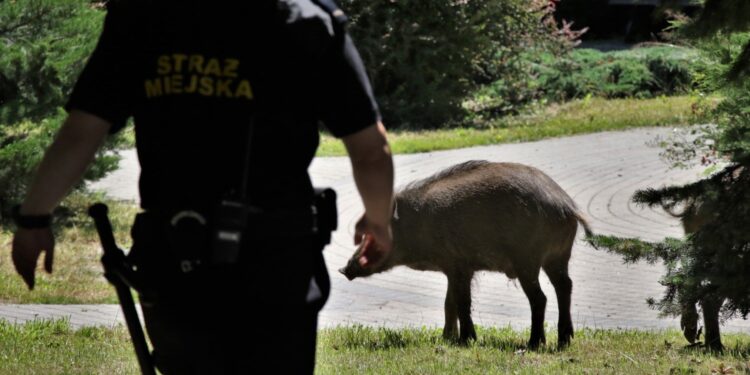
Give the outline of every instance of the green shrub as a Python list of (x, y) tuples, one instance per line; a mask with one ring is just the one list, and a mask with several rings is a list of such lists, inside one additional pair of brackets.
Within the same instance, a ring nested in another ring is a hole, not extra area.
[[(51, 142), (65, 117), (64, 112), (60, 109), (98, 39), (104, 12), (98, 9), (88, 0), (25, 0), (21, 1), (0, 1), (0, 218), (7, 217), (11, 205), (21, 201), (36, 167), (43, 156), (43, 152)], [(118, 147), (121, 141), (119, 137), (109, 141), (84, 178), (84, 182), (97, 179), (117, 167), (117, 156), (107, 152)]]
[(367, 0), (346, 0), (341, 3), (351, 18), (350, 30), (358, 46), (368, 71), (386, 123), (391, 127), (435, 128), (464, 114), (461, 104), (478, 83), (502, 80), (507, 101), (524, 100), (509, 96), (522, 90), (526, 81), (523, 63), (518, 61), (522, 53), (531, 49), (554, 50), (562, 49), (569, 39), (564, 33), (557, 33), (557, 26), (549, 22), (552, 9), (547, 1), (535, 0), (530, 2), (523, 0), (461, 1), (410, 0), (396, 1)]
[(645, 98), (663, 95), (680, 95), (692, 90), (700, 59), (697, 53), (685, 48), (673, 47), (649, 47), (606, 53), (588, 49), (576, 49), (563, 58), (552, 58), (549, 54), (530, 58), (537, 60), (534, 70), (534, 74), (539, 82), (539, 88), (542, 92), (541, 96), (557, 101), (561, 101), (584, 97), (588, 95), (610, 98), (619, 98), (626, 97)]
[(89, 0), (26, 0), (0, 2), (0, 67), (0, 124), (10, 124), (29, 119), (39, 120), (49, 115), (53, 115), (64, 102), (87, 58), (93, 49), (98, 38), (104, 13), (92, 7)]
[[(59, 108), (56, 114), (38, 122), (26, 121), (9, 125), (0, 125), (0, 219), (7, 218), (11, 205), (21, 202), (30, 182), (37, 167), (43, 156), (43, 152), (52, 141), (54, 136), (67, 115)], [(96, 160), (86, 172), (82, 182), (75, 188), (82, 189), (85, 182), (99, 179), (117, 168), (119, 157), (116, 153), (110, 152), (120, 147), (123, 141), (119, 136), (110, 140), (104, 148), (99, 151)]]
[(654, 79), (650, 71), (642, 62), (631, 59), (620, 59), (594, 67), (590, 73), (596, 78), (601, 78), (600, 95), (609, 98), (616, 98), (631, 97), (640, 98), (651, 97)]

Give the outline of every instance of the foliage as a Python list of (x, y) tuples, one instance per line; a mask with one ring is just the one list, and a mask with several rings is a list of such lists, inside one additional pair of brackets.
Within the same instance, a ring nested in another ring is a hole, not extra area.
[(0, 1), (0, 67), (0, 124), (12, 124), (27, 120), (39, 120), (49, 115), (53, 115), (64, 102), (66, 97), (96, 42), (104, 13), (92, 7), (89, 0), (24, 0), (26, 1)]
[(704, 70), (702, 57), (693, 49), (666, 45), (640, 47), (622, 51), (602, 52), (592, 49), (576, 49), (561, 55), (555, 55), (547, 52), (524, 53), (521, 58), (527, 62), (524, 74), (526, 78), (522, 88), (512, 86), (512, 82), (502, 79), (492, 82), (476, 90), (464, 105), (475, 114), (480, 113), (486, 115), (500, 115), (514, 112), (520, 105), (536, 100), (558, 102), (584, 98), (588, 96), (607, 98), (650, 98), (666, 95), (680, 95), (692, 91), (695, 79)]
[(611, 52), (603, 52), (587, 49), (579, 49), (562, 58), (545, 58), (542, 62), (548, 69), (539, 69), (539, 79), (547, 97), (556, 100), (565, 100), (584, 97), (589, 94), (609, 98), (629, 97), (644, 98), (665, 95), (684, 94), (692, 88), (694, 68), (698, 55), (687, 48), (664, 46), (660, 47), (636, 48), (631, 50)]
[[(623, 254), (627, 260), (661, 258), (668, 270), (662, 281), (668, 290), (660, 301), (651, 302), (665, 314), (677, 315), (693, 310), (696, 302), (725, 301), (721, 311), (725, 319), (741, 314), (745, 318), (750, 311), (750, 231), (750, 155), (750, 82), (747, 75), (750, 58), (750, 6), (747, 2), (731, 0), (706, 0), (703, 12), (694, 20), (679, 19), (683, 34), (697, 39), (711, 62), (699, 77), (698, 84), (702, 90), (717, 90), (725, 97), (714, 109), (705, 112), (705, 117), (715, 124), (696, 129), (694, 134), (664, 143), (668, 146), (665, 155), (677, 165), (684, 165), (691, 155), (702, 153), (702, 162), (720, 170), (708, 178), (683, 186), (650, 189), (636, 193), (634, 201), (651, 206), (660, 206), (675, 216), (680, 217), (690, 234), (682, 241), (667, 240), (661, 243), (644, 245), (633, 239), (609, 239), (605, 247)], [(682, 212), (674, 212), (681, 206)]]
[[(747, 231), (750, 221), (750, 171), (739, 164), (734, 164), (708, 178), (685, 186), (641, 190), (632, 198), (636, 203), (661, 207), (674, 215), (682, 217), (683, 221), (699, 219), (703, 224), (684, 240), (667, 239), (659, 243), (650, 243), (635, 239), (627, 239), (608, 236), (596, 236), (590, 239), (593, 246), (623, 255), (625, 262), (647, 261), (652, 263), (658, 260), (664, 261), (667, 271), (661, 281), (667, 288), (663, 298), (657, 302), (652, 300), (650, 304), (668, 315), (680, 315), (685, 301), (699, 301), (708, 297), (727, 298), (723, 311), (724, 317), (729, 318), (738, 314), (746, 317), (750, 309), (750, 236)], [(683, 212), (675, 213), (681, 206)]]
[[(750, 19), (747, 18), (750, 13), (750, 3), (742, 0), (705, 0), (703, 10), (699, 17), (691, 22), (687, 22), (683, 31), (685, 35), (695, 37), (714, 37), (733, 34), (739, 32), (747, 32), (750, 28)], [(738, 81), (744, 78), (750, 71), (750, 41), (746, 41), (738, 46), (742, 52), (731, 61), (731, 67), (727, 72), (727, 78), (731, 81)]]
[(391, 127), (434, 128), (460, 116), (463, 112), (461, 104), (471, 89), (482, 83), (505, 80), (508, 93), (523, 97), (526, 65), (520, 58), (523, 52), (534, 49), (558, 52), (566, 49), (577, 35), (567, 27), (558, 28), (551, 16), (555, 3), (541, 0), (443, 1), (406, 0), (402, 1), (346, 0), (341, 3), (351, 18), (350, 30), (357, 43), (382, 108), (384, 119)]
[[(11, 205), (20, 201), (47, 146), (51, 143), (65, 116), (61, 107), (96, 43), (104, 13), (88, 0), (26, 0), (22, 1), (0, 1), (0, 218), (7, 215)], [(121, 141), (117, 138), (108, 143), (84, 178), (85, 182), (99, 178), (117, 166), (117, 156), (108, 152), (118, 147)]]

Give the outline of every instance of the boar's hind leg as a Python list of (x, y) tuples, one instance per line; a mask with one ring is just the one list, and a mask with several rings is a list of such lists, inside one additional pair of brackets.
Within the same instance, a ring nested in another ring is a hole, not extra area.
[[(471, 339), (476, 340), (476, 335), (471, 315), (471, 281), (473, 277), (473, 272), (468, 273), (460, 271), (446, 272), (448, 280), (448, 290), (445, 303), (445, 325), (443, 334), (444, 338), (452, 340), (458, 338), (459, 343), (466, 343)], [(456, 326), (457, 320), (460, 324), (460, 335)]]
[(540, 267), (528, 267), (518, 268), (518, 277), (524, 292), (529, 300), (532, 314), (531, 335), (527, 346), (531, 349), (536, 349), (541, 344), (546, 342), (544, 330), (544, 319), (546, 304), (546, 297), (542, 290), (538, 279)]
[(571, 305), (572, 283), (568, 273), (568, 259), (560, 259), (553, 261), (549, 261), (543, 266), (544, 270), (554, 287), (558, 303), (559, 314), (558, 325), (558, 347), (562, 348), (568, 345), (571, 339), (574, 335), (574, 331), (570, 311)]

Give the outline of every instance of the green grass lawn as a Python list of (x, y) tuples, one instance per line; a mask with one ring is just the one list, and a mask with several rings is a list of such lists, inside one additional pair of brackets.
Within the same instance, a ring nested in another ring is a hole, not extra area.
[(139, 371), (127, 331), (121, 327), (115, 329), (97, 328), (88, 328), (73, 330), (66, 321), (37, 321), (22, 325), (15, 325), (0, 320), (0, 374), (16, 375), (27, 374), (135, 374)]
[[(724, 354), (710, 354), (699, 348), (688, 348), (678, 331), (647, 332), (630, 330), (578, 330), (572, 346), (562, 351), (556, 350), (555, 345), (549, 345), (535, 352), (525, 351), (524, 344), (529, 332), (520, 332), (507, 328), (478, 328), (478, 341), (464, 347), (443, 341), (439, 329), (417, 329), (395, 330), (358, 327), (324, 329), (319, 336), (316, 374), (621, 374), (740, 374), (750, 372), (750, 335), (726, 334), (723, 339), (728, 349)], [(0, 322), (0, 374), (137, 374), (137, 363), (125, 329), (87, 328), (73, 331), (64, 320), (16, 325)], [(547, 340), (554, 342), (555, 336), (550, 334)]]
[[(473, 146), (537, 140), (548, 138), (604, 131), (619, 130), (651, 126), (669, 126), (691, 124), (698, 120), (693, 113), (698, 99), (690, 96), (677, 96), (648, 99), (613, 99), (591, 98), (548, 107), (528, 115), (482, 121), (480, 126), (428, 131), (393, 131), (389, 133), (389, 139), (393, 152), (399, 154), (424, 152), (469, 147)], [(323, 135), (317, 156), (338, 156), (345, 155), (345, 149), (340, 141), (330, 136)]]
[[(578, 330), (570, 348), (558, 352), (556, 345), (549, 345), (535, 352), (525, 351), (524, 344), (529, 332), (520, 332), (509, 329), (482, 328), (478, 330), (478, 341), (465, 347), (448, 344), (441, 339), (440, 330), (392, 330), (355, 327), (325, 331), (319, 340), (318, 373), (397, 374), (589, 374), (707, 374), (713, 371), (732, 367), (737, 374), (749, 371), (750, 335), (724, 335), (723, 339), (729, 350), (721, 355), (713, 355), (698, 348), (688, 348), (680, 332), (674, 331), (647, 332), (632, 330)], [(557, 338), (551, 333), (546, 340), (552, 344)]]

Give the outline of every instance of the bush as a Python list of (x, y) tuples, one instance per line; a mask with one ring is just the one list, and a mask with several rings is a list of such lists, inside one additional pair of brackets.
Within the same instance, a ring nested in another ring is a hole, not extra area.
[[(98, 38), (104, 13), (87, 0), (27, 0), (23, 1), (0, 1), (0, 218), (7, 217), (11, 205), (20, 202), (46, 147), (51, 143), (65, 116), (64, 112), (60, 109), (93, 48)], [(117, 167), (117, 156), (107, 152), (118, 147), (121, 141), (117, 138), (109, 141), (84, 177), (84, 181), (95, 180)]]
[(580, 49), (573, 51), (563, 58), (551, 59), (548, 55), (535, 58), (539, 61), (534, 72), (540, 82), (540, 88), (543, 92), (542, 96), (552, 100), (561, 101), (584, 97), (588, 95), (610, 98), (632, 97), (645, 98), (663, 95), (673, 95), (684, 94), (693, 88), (693, 83), (699, 64), (699, 54), (688, 49), (676, 47), (653, 47), (649, 48), (638, 48), (631, 50), (606, 53), (588, 49)]
[[(21, 202), (46, 148), (50, 144), (66, 116), (67, 115), (59, 108), (57, 114), (48, 118), (37, 122), (25, 121), (10, 125), (0, 125), (0, 219), (7, 218), (12, 205)], [(105, 147), (100, 150), (95, 161), (84, 175), (83, 180), (75, 189), (82, 189), (85, 182), (98, 180), (118, 167), (119, 156), (111, 151), (120, 147), (123, 141), (119, 136), (109, 141)]]
[(0, 76), (0, 124), (16, 123), (26, 119), (39, 120), (49, 115), (53, 115), (64, 102), (87, 58), (93, 49), (98, 38), (104, 13), (92, 7), (88, 0), (28, 0), (22, 1), (0, 2)]
[(504, 80), (504, 87), (521, 87), (526, 80), (519, 59), (522, 52), (536, 48), (549, 51), (562, 49), (570, 39), (558, 30), (550, 16), (553, 9), (547, 1), (537, 0), (530, 2), (522, 0), (460, 1), (410, 0), (396, 1), (366, 0), (346, 0), (341, 3), (352, 19), (350, 30), (357, 43), (371, 79), (386, 122), (390, 127), (435, 128), (465, 113), (461, 105), (468, 93), (480, 83)]

